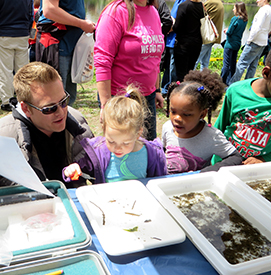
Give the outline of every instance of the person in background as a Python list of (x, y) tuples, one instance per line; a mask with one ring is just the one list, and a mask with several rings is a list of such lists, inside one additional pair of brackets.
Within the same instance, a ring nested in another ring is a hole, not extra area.
[(265, 61), (268, 54), (271, 49), (271, 32), (269, 32), (268, 37), (268, 43), (266, 47), (265, 47), (261, 56), (261, 57), (264, 56), (263, 63), (264, 65), (265, 63)]
[[(227, 89), (222, 108), (216, 121), (214, 126), (223, 132), (226, 137), (236, 148), (242, 156), (244, 165), (271, 161), (271, 138), (270, 140), (271, 131), (270, 127), (271, 117), (271, 52), (267, 55), (265, 66), (262, 71), (262, 78), (256, 78), (240, 81), (233, 84)], [(215, 157), (214, 162), (219, 161), (219, 158)]]
[(184, 77), (188, 72), (194, 68), (195, 64), (200, 53), (202, 43), (202, 39), (200, 29), (201, 24), (200, 19), (204, 17), (203, 8), (202, 3), (198, 0), (187, 0), (179, 5), (178, 8), (175, 24), (173, 26), (173, 30), (176, 34), (174, 49), (174, 56), (176, 68), (176, 77), (178, 81), (182, 82)]
[(170, 11), (165, 1), (163, 0), (157, 0), (158, 4), (158, 13), (160, 18), (162, 30), (162, 34), (164, 35), (164, 39), (166, 39), (168, 33), (172, 27), (173, 22), (170, 13)]
[(40, 17), (37, 26), (38, 32), (36, 46), (36, 60), (44, 62), (52, 66), (57, 70), (58, 70), (62, 78), (64, 89), (69, 92), (71, 97), (68, 105), (72, 106), (76, 99), (77, 91), (77, 84), (71, 82), (71, 68), (73, 52), (76, 44), (83, 32), (92, 33), (95, 29), (95, 24), (91, 21), (85, 19), (85, 13), (84, 0), (41, 0)]
[[(166, 38), (166, 46), (163, 66), (164, 70), (163, 76), (161, 84), (161, 91), (164, 98), (167, 94), (169, 83), (177, 81), (176, 76), (176, 69), (174, 59), (174, 48), (176, 33), (171, 29)], [(171, 12), (171, 16), (173, 20), (173, 24), (175, 23), (175, 19), (176, 17), (179, 4), (183, 3), (186, 0), (176, 0), (172, 8)]]
[[(158, 0), (158, 11), (161, 22), (162, 29), (162, 33), (164, 36), (164, 41), (166, 45), (166, 39), (168, 34), (172, 27), (173, 22), (170, 13), (170, 11), (165, 1), (163, 0)], [(164, 50), (161, 58), (160, 67), (160, 73), (164, 70), (165, 62), (166, 49), (164, 47)], [(158, 75), (160, 76), (157, 78), (156, 85), (156, 92), (157, 92), (161, 93), (161, 88), (160, 90), (161, 82), (161, 74)]]
[(38, 20), (40, 15), (39, 10), (40, 4), (40, 0), (34, 0), (34, 18), (31, 30), (30, 29), (29, 46), (29, 62), (33, 62), (36, 61), (36, 39), (37, 31), (36, 24)]
[[(76, 173), (80, 175), (82, 171), (88, 174), (93, 172), (96, 179), (95, 183), (110, 182), (166, 175), (167, 173), (165, 156), (161, 142), (158, 138), (153, 141), (148, 141), (140, 137), (144, 132), (144, 122), (147, 115), (149, 115), (145, 98), (133, 85), (129, 85), (126, 89), (126, 93), (112, 98), (105, 104), (103, 112), (103, 127), (104, 137), (97, 137), (84, 140), (84, 148), (87, 153), (84, 158), (64, 169), (63, 176), (65, 180), (69, 182)], [(99, 164), (94, 167), (89, 160), (93, 159), (96, 155), (99, 160)]]
[(126, 88), (131, 83), (139, 87), (142, 93), (146, 98), (151, 114), (146, 122), (146, 127), (148, 130), (147, 140), (153, 140), (156, 136), (156, 107), (163, 107), (163, 98), (161, 93), (156, 93), (156, 83), (160, 70), (159, 68), (162, 54), (164, 49), (164, 40), (161, 28), (161, 23), (157, 9), (153, 5), (156, 1), (138, 0), (116, 0), (109, 3), (102, 12), (98, 21), (95, 34), (96, 40), (94, 48), (94, 65), (96, 69), (96, 73), (97, 87), (101, 104), (101, 114), (100, 119), (102, 119), (102, 112), (106, 103), (110, 98)]
[(200, 63), (200, 71), (204, 68), (208, 68), (212, 49), (212, 47), (215, 43), (220, 44), (221, 42), (221, 37), (223, 24), (224, 14), (224, 8), (223, 4), (221, 0), (208, 0), (204, 2), (204, 5), (208, 14), (215, 25), (217, 29), (219, 36), (213, 43), (203, 44), (201, 50), (199, 57), (195, 65), (195, 70), (197, 67), (198, 63)]
[[(168, 97), (170, 120), (163, 125), (162, 132), (162, 142), (165, 149), (167, 161), (167, 166), (169, 174), (201, 170), (202, 172), (211, 171), (216, 171), (222, 166), (237, 165), (242, 163), (241, 157), (235, 148), (225, 137), (222, 132), (211, 126), (211, 117), (212, 111), (216, 109), (224, 91), (224, 85), (220, 76), (205, 67), (202, 71), (191, 70), (182, 83), (178, 82), (173, 83), (169, 86)], [(213, 166), (209, 165), (213, 154), (219, 155), (223, 160), (219, 163)], [(208, 113), (208, 124), (204, 119)]]
[(228, 29), (225, 29), (224, 32), (226, 35), (226, 41), (224, 46), (223, 61), (223, 65), (221, 73), (222, 80), (228, 87), (229, 81), (234, 74), (235, 73), (237, 56), (239, 50), (241, 46), (241, 42), (242, 36), (247, 24), (248, 18), (245, 3), (241, 2), (235, 4), (233, 10), (234, 15), (232, 18)]
[(257, 0), (257, 4), (260, 8), (254, 17), (252, 25), (248, 39), (239, 59), (237, 64), (235, 73), (229, 81), (229, 85), (235, 82), (240, 80), (242, 76), (245, 69), (247, 69), (245, 79), (249, 79), (254, 77), (257, 67), (259, 59), (265, 47), (268, 43), (268, 35), (271, 30), (271, 8), (269, 4), (270, 0)]
[[(14, 86), (18, 101), (17, 107), (13, 109), (12, 113), (0, 119), (0, 135), (14, 138), (18, 144), (24, 156), (41, 181), (50, 180), (62, 180), (62, 168), (67, 165), (80, 159), (84, 155), (84, 151), (79, 141), (85, 137), (94, 137), (86, 121), (80, 112), (68, 106), (69, 98), (69, 94), (64, 90), (62, 80), (58, 73), (54, 68), (47, 64), (39, 62), (31, 62), (21, 68), (14, 77)], [(10, 185), (12, 183), (3, 178), (0, 181), (0, 185)], [(66, 184), (67, 187), (77, 187), (77, 184)]]
[(12, 105), (9, 100), (14, 97), (14, 88), (12, 84), (14, 72), (16, 73), (21, 67), (28, 63), (28, 39), (33, 20), (33, 0), (1, 0), (0, 7), (0, 97), (2, 102), (1, 106), (1, 110), (8, 111), (12, 111)]

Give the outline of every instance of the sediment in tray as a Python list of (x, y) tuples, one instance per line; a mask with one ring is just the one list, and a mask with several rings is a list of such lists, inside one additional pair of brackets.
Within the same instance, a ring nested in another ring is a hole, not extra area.
[(246, 184), (248, 185), (264, 197), (271, 202), (271, 179), (262, 179), (264, 180), (259, 180), (247, 181)]
[(215, 194), (209, 191), (203, 192), (193, 192), (171, 197), (173, 201), (183, 213), (215, 248), (222, 254), (229, 263), (235, 264), (261, 257), (271, 255), (271, 242), (264, 236), (246, 220), (233, 209), (227, 205)]

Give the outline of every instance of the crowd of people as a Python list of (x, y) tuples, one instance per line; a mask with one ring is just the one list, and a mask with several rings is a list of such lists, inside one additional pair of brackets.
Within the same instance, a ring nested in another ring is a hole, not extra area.
[[(84, 1), (42, 0), (38, 3), (31, 0), (21, 0), (14, 6), (11, 1), (4, 0), (0, 7), (0, 57), (0, 76), (1, 110), (13, 112), (0, 119), (0, 136), (14, 137), (26, 159), (41, 180), (59, 180), (64, 182), (68, 188), (87, 184), (81, 174), (86, 172), (97, 183), (120, 181), (194, 171), (217, 171), (223, 166), (254, 164), (271, 160), (270, 122), (271, 86), (271, 52), (267, 55), (261, 78), (254, 78), (258, 61), (266, 46), (271, 29), (271, 8), (268, 0), (257, 0), (259, 10), (254, 17), (249, 37), (236, 66), (236, 60), (248, 19), (245, 3), (235, 3), (229, 28), (225, 30), (224, 60), (221, 75), (208, 69), (212, 47), (216, 43), (220, 45), (224, 12), (222, 0), (185, 0), (176, 0), (171, 13), (163, 0), (113, 0), (102, 11), (97, 23), (85, 19)], [(100, 119), (103, 129), (103, 136), (95, 137), (82, 114), (71, 106), (76, 101), (77, 85), (71, 81), (72, 55), (76, 44), (83, 32), (95, 34), (94, 59), (98, 97), (100, 104)], [(213, 43), (203, 44), (200, 30), (201, 20), (204, 16), (204, 7), (216, 26), (219, 36)], [(164, 103), (163, 93), (167, 98), (167, 112), (170, 119), (163, 125), (161, 142), (156, 133), (156, 108), (162, 108)], [(211, 125), (212, 112), (216, 109), (224, 94), (223, 106), (215, 125)], [(1, 176), (0, 186), (15, 184)], [(17, 13), (16, 16), (4, 16), (6, 11)], [(240, 80), (246, 67), (247, 71), (244, 82)], [(29, 40), (29, 35), (33, 30), (34, 34)], [(160, 82), (161, 69), (164, 73)]]

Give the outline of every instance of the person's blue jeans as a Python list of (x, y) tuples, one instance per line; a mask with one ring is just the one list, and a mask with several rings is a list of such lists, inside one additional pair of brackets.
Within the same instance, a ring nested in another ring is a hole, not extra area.
[(233, 50), (229, 48), (224, 48), (223, 61), (223, 66), (221, 72), (221, 76), (223, 80), (224, 83), (228, 86), (231, 78), (234, 74), (236, 69), (236, 63), (238, 51), (237, 50)]
[(229, 82), (229, 85), (235, 82), (240, 80), (242, 76), (246, 68), (247, 70), (245, 78), (246, 79), (253, 78), (255, 74), (258, 64), (258, 62), (265, 47), (266, 46), (259, 46), (252, 42), (250, 44), (246, 44), (237, 64), (235, 73)]
[(212, 48), (212, 47), (214, 44), (215, 43), (211, 43), (207, 44), (202, 44), (201, 51), (197, 61), (194, 68), (195, 70), (199, 62), (200, 64), (200, 70), (202, 70), (204, 68), (208, 68), (211, 54)]
[(59, 72), (62, 78), (63, 85), (65, 90), (70, 94), (70, 98), (69, 105), (72, 106), (76, 99), (77, 91), (77, 85), (76, 83), (72, 83), (71, 78), (71, 70), (72, 56), (59, 56)]
[(156, 103), (155, 105), (156, 92), (154, 92), (149, 95), (145, 97), (147, 102), (147, 105), (149, 109), (151, 114), (150, 114), (145, 123), (145, 126), (147, 130), (147, 134), (146, 138), (147, 140), (151, 140), (155, 139), (157, 135), (156, 130)]
[(168, 51), (168, 56), (166, 53), (166, 57), (170, 58), (169, 59), (166, 64), (166, 67), (163, 76), (161, 84), (161, 90), (162, 94), (167, 94), (169, 84), (172, 82), (176, 81), (176, 69), (174, 59), (174, 48), (170, 48), (168, 47), (167, 46), (166, 51)]

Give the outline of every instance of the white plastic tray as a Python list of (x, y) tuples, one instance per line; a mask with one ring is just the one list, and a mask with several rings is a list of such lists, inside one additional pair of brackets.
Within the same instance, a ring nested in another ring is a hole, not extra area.
[(249, 181), (257, 179), (262, 179), (271, 178), (271, 162), (267, 162), (263, 163), (249, 165), (228, 166), (220, 168), (219, 172), (228, 171), (232, 173), (239, 178), (244, 181)]
[[(20, 237), (20, 243), (18, 248), (16, 243), (16, 251), (13, 249), (13, 258), (10, 266), (11, 268), (15, 267), (23, 262), (27, 265), (28, 262), (43, 258), (50, 258), (59, 254), (71, 253), (84, 248), (90, 245), (92, 240), (88, 230), (65, 186), (61, 181), (48, 181), (43, 183), (47, 189), (53, 189), (58, 195), (58, 197), (50, 199), (39, 199), (31, 201), (26, 201), (5, 205), (1, 205), (0, 210), (0, 233), (4, 234), (8, 226), (12, 223), (12, 231), (10, 231), (13, 242)], [(20, 220), (13, 219), (10, 224), (9, 217), (20, 214), (24, 220), (32, 216), (46, 212), (56, 214), (63, 218), (66, 217), (68, 221), (60, 224), (59, 229), (56, 225), (52, 230), (48, 230), (47, 234), (36, 235), (32, 235), (32, 237), (37, 237), (37, 242), (33, 241), (34, 245), (29, 247), (30, 242), (23, 242), (23, 237), (26, 234), (20, 230), (19, 224), (15, 223)], [(12, 198), (13, 195), (19, 199), (21, 194), (24, 194), (23, 198), (27, 197), (28, 191), (25, 193), (25, 187), (17, 185), (18, 186), (2, 187), (1, 190), (1, 199), (5, 196)], [(73, 226), (68, 232), (64, 232), (68, 224)], [(6, 267), (0, 267), (0, 273), (7, 269)], [(62, 229), (62, 234), (60, 238), (59, 233)], [(70, 239), (68, 234), (73, 237)], [(56, 232), (57, 228), (60, 230)], [(49, 234), (55, 234), (52, 236)], [(13, 248), (9, 246), (8, 248)]]
[[(7, 241), (9, 250), (14, 251), (49, 244), (64, 240), (72, 239), (74, 235), (72, 224), (64, 205), (59, 197), (54, 198), (25, 202), (24, 203), (7, 205), (0, 207), (0, 239), (4, 239)], [(49, 214), (56, 214), (58, 221), (52, 222), (52, 225), (47, 225), (48, 229), (44, 226), (43, 230), (38, 228), (42, 222), (47, 222), (44, 220), (49, 219)], [(35, 225), (29, 228), (23, 226), (27, 219), (34, 216), (38, 218), (31, 222)], [(44, 214), (43, 221), (38, 222), (41, 217), (37, 217), (38, 214)]]
[(263, 211), (262, 207), (254, 203), (254, 193), (246, 192), (247, 189), (241, 190), (234, 185), (228, 182), (222, 174), (215, 172), (206, 173), (159, 179), (155, 180), (150, 180), (147, 187), (151, 192), (164, 207), (179, 223), (183, 228), (190, 239), (200, 251), (219, 273), (225, 275), (257, 274), (271, 270), (271, 255), (246, 262), (233, 265), (228, 262), (188, 219), (170, 199), (174, 195), (178, 195), (193, 192), (211, 191), (217, 194), (229, 206), (233, 208), (270, 240), (271, 240), (271, 206), (268, 207), (267, 211)]
[[(185, 240), (185, 234), (181, 228), (157, 201), (143, 184), (140, 181), (133, 180), (111, 183), (107, 183), (90, 186), (84, 186), (77, 189), (76, 193), (79, 200), (83, 207), (92, 227), (96, 234), (104, 250), (107, 254), (117, 256), (146, 250), (182, 242)], [(125, 230), (131, 230), (131, 232)]]
[(237, 186), (240, 190), (244, 190), (249, 193), (253, 193), (255, 197), (254, 203), (256, 203), (263, 206), (264, 211), (268, 211), (271, 204), (266, 198), (254, 190), (245, 183), (247, 182), (257, 180), (271, 179), (271, 165), (270, 161), (265, 163), (255, 164), (251, 165), (229, 166), (220, 168), (219, 173), (224, 174), (220, 176), (227, 178), (227, 180)]
[(93, 251), (88, 250), (84, 250), (79, 252), (69, 253), (65, 255), (56, 256), (52, 258), (46, 258), (28, 262), (24, 262), (20, 264), (13, 266), (7, 267), (3, 272), (2, 270), (1, 275), (24, 275), (51, 274), (55, 268), (57, 270), (62, 270), (65, 272), (62, 274), (82, 275), (82, 269), (84, 275), (111, 275), (101, 256), (97, 253)]

